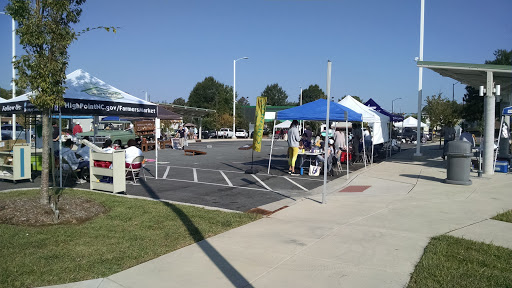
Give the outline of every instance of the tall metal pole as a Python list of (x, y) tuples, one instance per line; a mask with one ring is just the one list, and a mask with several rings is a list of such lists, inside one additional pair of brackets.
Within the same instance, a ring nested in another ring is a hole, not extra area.
[[(419, 73), (418, 96), (418, 105), (417, 118), (418, 122), (417, 127), (416, 148), (416, 152), (413, 156), (422, 156), (421, 151), (421, 120), (422, 98), (422, 85), (423, 67), (419, 67)], [(423, 56), (424, 34), (424, 1), (426, 0), (421, 0), (421, 7), (420, 30), (420, 50), (419, 61), (423, 61)]]
[(233, 74), (234, 78), (233, 83), (233, 126), (232, 130), (233, 134), (231, 138), (236, 139), (235, 132), (235, 120), (236, 110), (235, 112), (236, 106), (235, 108), (236, 102), (236, 63), (238, 60), (247, 59), (249, 58), (247, 57), (243, 57), (233, 61)]
[(238, 60), (234, 60), (233, 65), (233, 78), (234, 76), (233, 85), (233, 124), (232, 133), (233, 133), (232, 137), (233, 139), (236, 138), (235, 133), (235, 117), (236, 111), (235, 113), (236, 95), (236, 61)]
[[(15, 25), (15, 21), (12, 17), (12, 61), (14, 61), (16, 55), (15, 50), (15, 34), (16, 30)], [(14, 80), (15, 82), (16, 74), (14, 64), (14, 62), (12, 64), (12, 98), (16, 98), (16, 86)], [(13, 112), (12, 117), (12, 128), (13, 126), (12, 133), (12, 139), (15, 140), (16, 138), (16, 116)]]
[(327, 71), (327, 101), (326, 124), (326, 132), (324, 144), (324, 178), (322, 198), (322, 204), (326, 204), (326, 193), (327, 177), (328, 157), (329, 157), (328, 153), (329, 145), (328, 147), (329, 133), (329, 123), (330, 101), (330, 97), (331, 75), (331, 61), (329, 60), (327, 64), (328, 64)]
[[(305, 122), (306, 121), (302, 120), (302, 125), (303, 127), (302, 128), (303, 133), (305, 129)], [(303, 90), (301, 87), (301, 102), (302, 100)]]

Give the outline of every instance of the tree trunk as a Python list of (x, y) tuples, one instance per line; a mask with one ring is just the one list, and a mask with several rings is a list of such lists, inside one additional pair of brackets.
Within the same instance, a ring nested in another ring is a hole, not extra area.
[(42, 166), (43, 168), (41, 172), (41, 180), (40, 199), (40, 203), (49, 205), (50, 203), (49, 183), (50, 159), (50, 136), (52, 131), (50, 131), (50, 117), (48, 109), (43, 109), (42, 122), (42, 140), (43, 144), (42, 155)]

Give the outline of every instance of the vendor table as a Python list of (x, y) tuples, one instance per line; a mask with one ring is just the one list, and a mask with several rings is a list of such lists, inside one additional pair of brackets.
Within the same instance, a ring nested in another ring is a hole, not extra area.
[(303, 167), (304, 162), (309, 161), (311, 166), (311, 164), (314, 160), (315, 161), (317, 156), (320, 155), (324, 155), (323, 151), (321, 152), (310, 152), (308, 151), (302, 152), (302, 150), (299, 150), (298, 156), (300, 156), (300, 163), (299, 167)]

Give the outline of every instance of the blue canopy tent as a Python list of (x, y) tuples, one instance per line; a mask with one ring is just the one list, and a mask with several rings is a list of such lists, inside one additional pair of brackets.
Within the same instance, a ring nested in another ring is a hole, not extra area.
[(384, 109), (377, 103), (371, 98), (369, 100), (364, 103), (364, 105), (374, 109), (376, 111), (389, 117), (392, 122), (400, 122), (404, 120), (404, 118), (403, 116), (391, 113)]
[[(327, 100), (323, 99), (321, 99), (299, 106), (276, 112), (276, 120), (291, 120), (289, 119), (298, 120), (321, 121), (325, 121), (327, 112)], [(331, 101), (329, 111), (329, 119), (333, 121), (351, 121), (362, 122), (362, 115), (346, 107), (335, 102)], [(345, 118), (345, 113), (346, 111), (349, 117)]]
[[(276, 120), (298, 120), (321, 121), (325, 121), (327, 117), (327, 99), (320, 99), (315, 101), (299, 106), (276, 112)], [(362, 114), (356, 112), (338, 103), (331, 101), (329, 107), (329, 121), (349, 121), (362, 122)], [(268, 175), (270, 172), (270, 167), (273, 147), (275, 128), (274, 127), (270, 154), (268, 168)], [(347, 178), (349, 173), (348, 168), (348, 160), (347, 163)], [(348, 143), (348, 137), (346, 137), (347, 141)]]

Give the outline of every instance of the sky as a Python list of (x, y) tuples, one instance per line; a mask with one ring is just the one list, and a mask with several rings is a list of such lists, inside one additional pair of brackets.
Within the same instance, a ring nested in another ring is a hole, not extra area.
[[(250, 58), (236, 62), (236, 91), (239, 97), (247, 97), (252, 106), (268, 84), (278, 83), (287, 93), (290, 101), (298, 101), (301, 89), (317, 83), (326, 93), (327, 79), (327, 60), (332, 61), (331, 96), (338, 99), (348, 94), (358, 96), (365, 101), (372, 98), (384, 108), (390, 110), (394, 98), (394, 112), (416, 112), (418, 99), (418, 69), (414, 59), (419, 56), (420, 36), (420, 0), (228, 0), (137, 1), (133, 0), (89, 0), (84, 4), (80, 23), (74, 26), (79, 31), (88, 27), (111, 26), (120, 27), (116, 33), (97, 30), (83, 34), (69, 47), (70, 58), (67, 74), (79, 68), (119, 89), (141, 98), (148, 92), (151, 101), (170, 102), (179, 97), (187, 99), (194, 86), (209, 76), (226, 85), (233, 86), (233, 60), (243, 57)], [(512, 50), (512, 0), (425, 0), (424, 60), (469, 63), (483, 63), (494, 58), (493, 52), (498, 49)], [(454, 91), (454, 99), (461, 103), (466, 87), (425, 68), (423, 75), (423, 97), (441, 93), (451, 99)], [(0, 87), (9, 89), (12, 76), (11, 59), (11, 18), (7, 15), (0, 15)], [(8, 0), (0, 0), (0, 11), (7, 4)], [(17, 53), (23, 52), (18, 44)]]

